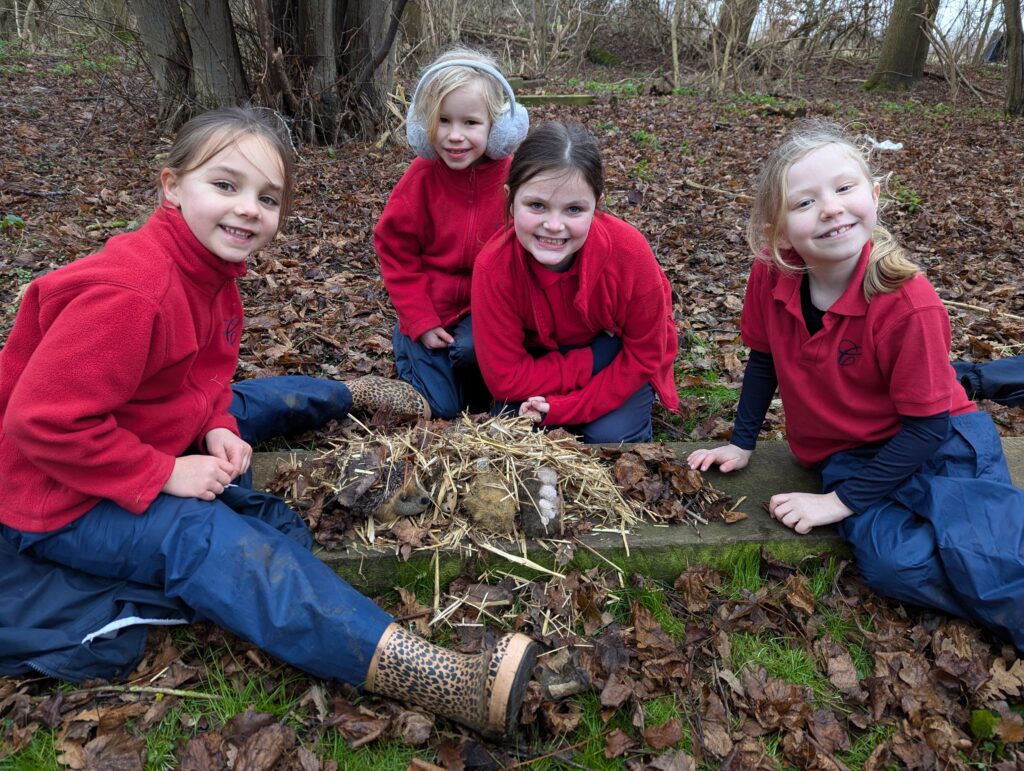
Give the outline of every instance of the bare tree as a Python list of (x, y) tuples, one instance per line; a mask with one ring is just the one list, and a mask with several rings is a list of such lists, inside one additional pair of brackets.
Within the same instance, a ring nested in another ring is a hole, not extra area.
[(391, 54), (405, 0), (249, 0), (243, 3), (226, 0), (130, 0), (147, 61), (157, 83), (159, 122), (169, 130), (195, 112), (213, 106), (254, 101), (270, 106), (295, 119), (302, 133), (312, 141), (335, 141), (342, 131), (370, 135), (383, 119), (385, 100), (393, 81), (394, 65)]
[[(249, 90), (242, 64), (228, 0), (180, 0), (180, 10), (190, 42), (193, 80), (195, 97), (199, 107), (203, 109), (220, 105), (243, 103), (249, 98)], [(173, 8), (175, 3), (167, 3), (168, 8)]]
[(137, 19), (139, 33), (156, 83), (158, 94), (157, 122), (161, 129), (169, 131), (182, 122), (181, 111), (193, 100), (188, 33), (179, 6), (164, 0), (131, 0), (132, 9)]
[(938, 10), (939, 0), (894, 0), (893, 7), (882, 43), (882, 48), (874, 71), (864, 86), (869, 89), (878, 88), (908, 88), (923, 76), (924, 66), (928, 51), (928, 39), (925, 33), (925, 22), (933, 22)]
[(1021, 0), (1003, 0), (1003, 6), (1006, 28), (1006, 47), (1008, 62), (1006, 107), (1006, 112), (1011, 115), (1020, 116), (1024, 115), (1024, 32), (1022, 32), (1022, 11)]

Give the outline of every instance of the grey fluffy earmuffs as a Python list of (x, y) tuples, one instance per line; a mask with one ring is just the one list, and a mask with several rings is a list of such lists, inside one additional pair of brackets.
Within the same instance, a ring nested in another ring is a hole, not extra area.
[(501, 159), (512, 155), (526, 136), (529, 128), (529, 118), (526, 108), (516, 102), (511, 85), (497, 69), (485, 63), (461, 59), (455, 59), (430, 66), (421, 76), (413, 95), (406, 124), (407, 141), (418, 156), (428, 160), (437, 159), (437, 154), (432, 145), (426, 125), (416, 116), (416, 101), (424, 85), (441, 70), (449, 67), (460, 66), (468, 67), (492, 76), (498, 81), (507, 95), (508, 101), (491, 126), (485, 154), (492, 159)]

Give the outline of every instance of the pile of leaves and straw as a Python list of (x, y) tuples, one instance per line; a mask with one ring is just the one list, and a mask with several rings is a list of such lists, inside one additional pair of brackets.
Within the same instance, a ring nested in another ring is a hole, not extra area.
[[(383, 551), (396, 551), (407, 557), (414, 548), (458, 549), (464, 542), (485, 543), (491, 538), (520, 540), (524, 535), (512, 519), (492, 525), (480, 509), (506, 508), (513, 514), (527, 503), (537, 504), (524, 482), (546, 467), (556, 478), (562, 506), (561, 517), (546, 538), (563, 539), (594, 531), (613, 531), (625, 535), (641, 521), (697, 526), (715, 518), (732, 518), (731, 499), (713, 488), (698, 472), (690, 469), (668, 448), (655, 444), (605, 449), (589, 447), (564, 430), (537, 431), (528, 419), (464, 415), (455, 421), (432, 421), (401, 430), (376, 431), (350, 419), (339, 432), (328, 436), (328, 449), (282, 464), (268, 486), (304, 516), (320, 545), (335, 548), (353, 542)], [(415, 512), (393, 512), (395, 499), (401, 495), (417, 497), (422, 503)], [(481, 477), (490, 481), (489, 500), (479, 503)]]

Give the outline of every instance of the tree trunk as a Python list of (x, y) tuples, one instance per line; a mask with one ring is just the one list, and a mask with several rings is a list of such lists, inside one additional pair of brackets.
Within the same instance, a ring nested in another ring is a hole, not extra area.
[(909, 88), (923, 76), (929, 43), (924, 31), (924, 19), (934, 20), (938, 9), (938, 0), (895, 0), (883, 40), (880, 54), (875, 70), (865, 85), (866, 89), (885, 88)]
[(1010, 115), (1019, 116), (1024, 116), (1024, 30), (1022, 30), (1022, 11), (1021, 0), (1003, 0), (1004, 15), (1006, 27), (1006, 47), (1008, 67), (1007, 82), (1006, 112)]
[(759, 0), (724, 0), (721, 6), (714, 34), (718, 37), (720, 48), (734, 51), (742, 51), (748, 43), (751, 30), (759, 8)]
[(299, 5), (299, 46), (306, 82), (306, 92), (309, 97), (307, 135), (331, 141), (336, 141), (340, 108), (340, 101), (337, 84), (338, 72), (335, 50), (335, 0), (307, 0)]
[(248, 102), (250, 93), (242, 66), (239, 50), (227, 0), (181, 0), (181, 9), (192, 52), (192, 68), (195, 97), (200, 107), (209, 108)]
[(342, 4), (344, 11), (337, 14), (336, 27), (340, 31), (337, 37), (338, 67), (344, 79), (355, 79), (349, 92), (355, 95), (355, 100), (346, 99), (346, 108), (354, 112), (342, 117), (350, 129), (356, 130), (364, 136), (369, 136), (381, 122), (386, 111), (385, 100), (393, 82), (396, 63), (394, 47), (390, 47), (379, 66), (364, 74), (385, 38), (390, 25), (393, 9), (399, 1), (403, 9), (405, 4), (399, 0), (348, 0)]
[(157, 112), (157, 124), (162, 131), (171, 131), (179, 126), (188, 116), (188, 106), (191, 101), (190, 54), (188, 38), (179, 5), (163, 0), (131, 0), (130, 7), (135, 16), (148, 65), (156, 81), (158, 103)]

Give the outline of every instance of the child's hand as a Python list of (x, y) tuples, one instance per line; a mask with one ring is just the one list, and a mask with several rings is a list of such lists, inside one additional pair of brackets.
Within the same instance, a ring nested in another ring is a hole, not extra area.
[(548, 412), (550, 408), (549, 404), (543, 396), (534, 396), (521, 403), (519, 410), (519, 416), (529, 418), (536, 422), (540, 422)]
[(839, 522), (854, 513), (833, 492), (826, 494), (796, 493), (784, 493), (773, 496), (769, 502), (769, 512), (773, 518), (800, 534), (807, 534), (814, 527)]
[(753, 451), (744, 449), (731, 444), (715, 448), (694, 450), (688, 457), (687, 462), (691, 469), (706, 471), (714, 465), (718, 465), (720, 471), (724, 473), (744, 468), (748, 463)]
[(420, 336), (419, 340), (426, 348), (434, 350), (448, 347), (454, 341), (454, 337), (450, 334), (442, 327), (436, 327), (424, 333)]
[(211, 501), (224, 490), (226, 485), (230, 483), (232, 467), (228, 461), (211, 455), (190, 455), (176, 458), (173, 470), (161, 492), (178, 497), (188, 497)]
[(252, 447), (246, 442), (227, 428), (214, 428), (206, 434), (204, 440), (207, 451), (210, 455), (225, 460), (232, 465), (232, 479), (246, 472), (251, 464), (252, 452)]

